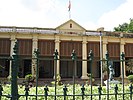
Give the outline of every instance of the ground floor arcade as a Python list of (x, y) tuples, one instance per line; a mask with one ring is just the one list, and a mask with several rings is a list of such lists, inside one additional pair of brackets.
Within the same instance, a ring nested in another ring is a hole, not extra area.
[[(50, 57), (46, 58), (40, 58), (38, 66), (39, 73), (39, 77), (40, 79), (43, 78), (53, 78), (54, 76), (54, 62), (52, 58), (53, 57)], [(59, 73), (62, 78), (72, 78), (73, 76), (73, 67), (75, 66), (72, 60), (70, 59), (72, 58), (65, 57), (61, 59), (59, 60), (61, 61), (57, 61), (58, 63), (56, 64), (59, 64), (59, 68), (57, 68), (58, 75)], [(20, 60), (19, 64), (19, 68), (18, 75), (20, 78), (24, 78), (25, 76), (25, 75), (33, 73), (32, 66), (32, 59), (28, 58), (24, 58)], [(5, 58), (1, 59), (0, 60), (0, 64), (4, 67), (0, 70), (1, 72), (0, 77), (8, 77), (10, 73), (10, 63), (9, 59)], [(98, 60), (94, 60), (92, 67), (92, 73), (95, 78), (100, 78), (101, 76), (100, 72), (101, 68), (100, 67), (100, 62)], [(86, 62), (84, 61), (81, 61), (81, 59), (79, 59), (76, 63), (76, 74), (78, 78), (82, 78), (83, 72), (83, 70), (86, 70), (82, 67), (82, 63)], [(115, 76), (115, 77), (119, 77), (120, 75), (120, 62), (116, 61), (114, 61), (113, 66), (114, 64)], [(86, 68), (87, 73), (90, 73), (90, 69), (89, 62), (86, 61), (87, 63), (87, 70)]]
[[(54, 36), (54, 38), (46, 39), (43, 37), (44, 39), (37, 38), (36, 35), (31, 37), (25, 39), (25, 38), (16, 37), (6, 38), (0, 38), (0, 57), (1, 73), (0, 77), (6, 77), (10, 75), (11, 63), (12, 62), (8, 59), (12, 56), (13, 52), (13, 49), (15, 41), (17, 40), (19, 45), (19, 77), (25, 77), (25, 75), (30, 73), (34, 75), (35, 77), (36, 68), (35, 64), (32, 58), (33, 56), (34, 50), (38, 48), (40, 52), (39, 59), (39, 78), (53, 78), (54, 76), (54, 69), (53, 54), (56, 48), (58, 50), (59, 54), (59, 59), (61, 59), (57, 61), (57, 74), (60, 74), (62, 78), (71, 78), (73, 74), (73, 63), (71, 59), (71, 54), (73, 50), (75, 50), (77, 55), (78, 60), (76, 66), (76, 72), (78, 77), (84, 79), (88, 78), (86, 73), (90, 73), (90, 67), (87, 61), (88, 57), (89, 51), (92, 50), (94, 54), (94, 59), (92, 67), (92, 71), (93, 77), (100, 78), (101, 76), (100, 57), (100, 48), (99, 37), (90, 37), (92, 38), (86, 37), (76, 37), (77, 39), (74, 37), (69, 36), (64, 40), (63, 41), (64, 37), (60, 36)], [(133, 49), (133, 44), (131, 43), (127, 43), (119, 39), (115, 42), (111, 40), (110, 41), (108, 40), (107, 42), (107, 38), (103, 38), (102, 48), (103, 50), (103, 58), (105, 58), (105, 54), (107, 50), (108, 52), (111, 60), (116, 60), (114, 61), (113, 62), (113, 66), (115, 70), (115, 76), (117, 77), (121, 77), (122, 70), (122, 66), (119, 60), (121, 52), (125, 52), (125, 59), (129, 59), (133, 57), (132, 51)], [(124, 67), (124, 71), (125, 71), (124, 75), (126, 78), (126, 74), (128, 75), (128, 72), (126, 73), (126, 69), (125, 62)]]

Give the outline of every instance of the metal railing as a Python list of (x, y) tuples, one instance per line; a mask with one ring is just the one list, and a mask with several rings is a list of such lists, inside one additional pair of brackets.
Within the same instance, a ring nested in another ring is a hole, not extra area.
[(35, 28), (29, 27), (6, 27), (2, 26), (4, 27), (1, 26), (0, 28), (0, 32), (10, 32), (23, 33), (43, 33), (41, 34), (46, 33), (44, 34), (49, 33), (47, 34), (54, 33), (60, 33), (56, 30), (51, 28), (39, 28), (33, 27)]
[[(43, 89), (43, 86), (40, 90), (38, 89), (43, 94), (38, 94), (36, 95), (35, 93), (33, 94), (29, 91), (34, 90), (28, 87), (24, 87), (26, 88), (22, 91), (26, 91), (22, 94), (19, 94), (18, 97), (19, 100), (123, 100), (128, 99), (126, 100), (131, 100), (133, 99), (132, 95), (133, 93), (132, 91), (133, 87), (131, 83), (130, 87), (129, 85), (128, 92), (118, 92), (119, 89), (121, 89), (121, 87), (118, 87), (117, 84), (111, 89), (109, 89), (113, 92), (111, 93), (103, 93), (104, 90), (105, 89), (100, 86), (96, 86), (98, 87), (95, 89), (91, 89), (97, 93), (92, 93), (91, 95), (90, 90), (90, 86), (86, 86), (82, 85), (79, 89), (79, 94), (75, 93), (76, 94), (72, 94), (72, 90), (70, 95), (70, 87), (65, 85), (64, 86), (63, 88), (62, 86), (62, 90), (60, 90), (61, 93), (59, 93), (55, 94), (54, 91), (50, 92), (50, 87), (46, 86)], [(3, 94), (2, 92), (4, 91), (1, 85), (0, 86), (0, 100), (7, 100), (12, 98), (12, 95), (8, 94)], [(124, 98), (122, 97), (124, 94)], [(60, 91), (59, 90), (57, 91), (58, 92)], [(58, 85), (57, 88), (59, 87)], [(108, 97), (109, 94), (109, 99)], [(76, 88), (75, 90), (77, 90)]]
[[(123, 52), (121, 55), (120, 60), (119, 60), (122, 65), (122, 81), (119, 85), (119, 83), (113, 83), (113, 85), (111, 84), (109, 80), (107, 80), (107, 82), (106, 86), (100, 86), (102, 85), (94, 86), (93, 87), (92, 80), (92, 64), (94, 60), (93, 58), (93, 54), (92, 49), (88, 55), (88, 59), (84, 60), (89, 62), (91, 76), (90, 74), (90, 83), (91, 84), (87, 85), (83, 83), (83, 85), (79, 85), (75, 83), (76, 77), (75, 71), (77, 66), (77, 56), (75, 51), (73, 50), (72, 54), (71, 55), (71, 61), (73, 61), (73, 81), (72, 85), (65, 84), (60, 86), (58, 85), (57, 84), (57, 61), (61, 59), (58, 59), (58, 51), (56, 50), (53, 55), (54, 65), (54, 75), (55, 77), (53, 86), (49, 86), (39, 87), (38, 84), (38, 70), (36, 70), (36, 74), (35, 87), (29, 87), (29, 84), (25, 84), (25, 86), (20, 88), (20, 87), (17, 83), (17, 61), (18, 57), (17, 52), (17, 41), (14, 48), (14, 54), (11, 60), (12, 60), (12, 68), (11, 85), (7, 85), (9, 91), (11, 87), (11, 93), (6, 94), (5, 86), (2, 84), (0, 84), (0, 100), (9, 100), (7, 99), (14, 100), (56, 100), (123, 100), (127, 99), (128, 100), (132, 100), (132, 96), (133, 92), (132, 93), (133, 88), (132, 84), (126, 86), (124, 80), (124, 68), (125, 56)], [(37, 68), (35, 69), (38, 69), (39, 52), (37, 48), (34, 53), (35, 54), (36, 66)], [(109, 67), (109, 63), (110, 59), (109, 60), (109, 55), (108, 52), (106, 55), (106, 59), (105, 60), (107, 64), (107, 67)], [(107, 71), (109, 77), (109, 68)], [(127, 88), (124, 87), (129, 87)]]
[[(80, 35), (95, 36), (99, 36), (99, 32), (95, 31), (87, 31), (83, 33), (81, 32), (63, 32), (61, 31), (60, 33), (60, 31), (53, 28), (44, 28), (30, 27), (17, 27), (13, 26), (15, 27), (11, 26), (13, 27), (9, 26), (0, 26), (0, 32), (8, 32), (23, 33), (34, 33), (49, 34), (59, 33), (62, 34), (71, 34), (72, 36), (72, 34), (76, 35)], [(106, 31), (102, 33), (104, 37), (105, 36), (109, 36), (118, 37), (133, 38), (133, 34), (132, 33), (128, 33), (116, 32), (110, 32)]]

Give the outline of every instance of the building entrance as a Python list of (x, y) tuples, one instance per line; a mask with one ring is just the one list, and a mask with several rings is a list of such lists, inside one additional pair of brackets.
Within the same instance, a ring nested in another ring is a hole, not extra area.
[(10, 61), (7, 59), (0, 59), (0, 77), (8, 77), (9, 73), (9, 65)]
[[(64, 78), (72, 78), (73, 76), (73, 70), (74, 72), (73, 67), (75, 66), (73, 62), (74, 61), (70, 61), (64, 60), (65, 61), (61, 60), (60, 65), (60, 69), (61, 77)], [(82, 69), (81, 65), (82, 67), (82, 62), (81, 61), (77, 61), (76, 64), (76, 69), (75, 67), (76, 73), (76, 74), (77, 77), (81, 77), (82, 71)]]
[(39, 78), (53, 78), (54, 76), (54, 65), (53, 60), (40, 60), (39, 63)]
[(30, 74), (31, 74), (31, 59), (25, 59), (24, 61), (23, 59), (24, 71), (23, 77), (25, 77), (25, 75)]

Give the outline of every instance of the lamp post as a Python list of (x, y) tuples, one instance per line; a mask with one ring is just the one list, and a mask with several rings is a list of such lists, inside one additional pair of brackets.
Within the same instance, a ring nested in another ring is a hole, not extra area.
[(57, 85), (56, 87), (57, 83), (57, 63), (58, 57), (58, 53), (57, 49), (56, 49), (53, 55), (54, 57), (54, 71), (55, 83), (55, 100), (56, 100), (56, 91)]
[(19, 97), (18, 92), (18, 85), (17, 81), (18, 71), (18, 43), (16, 40), (13, 50), (13, 54), (11, 59), (12, 61), (11, 75), (11, 100), (18, 100)]
[(73, 50), (71, 55), (74, 66), (73, 67), (73, 100), (75, 100), (75, 82), (76, 70), (76, 66), (77, 68), (76, 64), (77, 56), (75, 50)]
[(38, 70), (39, 58), (39, 53), (40, 55), (39, 49), (35, 49), (34, 52), (35, 57), (36, 61), (36, 100), (37, 100), (38, 92)]
[(100, 33), (100, 61), (101, 73), (101, 86), (103, 86), (103, 64), (102, 60), (103, 56), (102, 43), (102, 32), (104, 31), (104, 27), (101, 27), (96, 30)]

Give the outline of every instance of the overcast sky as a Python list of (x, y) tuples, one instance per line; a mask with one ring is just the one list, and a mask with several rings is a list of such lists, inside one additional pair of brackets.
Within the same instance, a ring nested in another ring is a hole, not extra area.
[[(69, 20), (69, 14), (68, 10), (69, 0), (0, 0), (0, 25), (3, 26), (13, 26), (32, 27), (51, 28), (55, 28), (61, 24)], [(133, 18), (133, 0), (71, 0), (71, 18), (83, 27), (88, 30), (96, 30), (100, 27), (104, 27), (106, 31), (113, 31), (114, 27), (129, 21), (130, 18)]]

